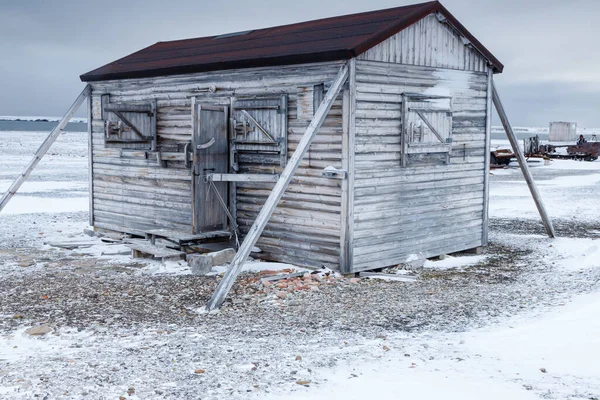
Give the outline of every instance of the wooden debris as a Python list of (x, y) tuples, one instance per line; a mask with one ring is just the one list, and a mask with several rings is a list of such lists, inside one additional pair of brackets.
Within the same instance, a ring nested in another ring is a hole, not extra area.
[(170, 259), (180, 259), (185, 256), (185, 252), (180, 251), (171, 249), (165, 247), (154, 245), (145, 240), (140, 240), (130, 239), (124, 245), (132, 249), (132, 258), (140, 258), (144, 254), (150, 255), (154, 258), (159, 259), (163, 262)]
[(88, 248), (99, 243), (97, 240), (88, 240), (82, 239), (84, 240), (76, 240), (54, 241), (50, 241), (43, 243), (50, 246), (57, 247), (70, 250), (80, 248)]
[(410, 275), (392, 274), (378, 273), (366, 272), (359, 272), (359, 276), (363, 278), (375, 278), (392, 280), (397, 281), (413, 282), (419, 279), (415, 276)]
[(286, 279), (301, 277), (306, 273), (304, 272), (297, 272), (299, 273), (284, 274), (274, 275), (261, 278), (261, 282), (272, 282), (281, 280)]

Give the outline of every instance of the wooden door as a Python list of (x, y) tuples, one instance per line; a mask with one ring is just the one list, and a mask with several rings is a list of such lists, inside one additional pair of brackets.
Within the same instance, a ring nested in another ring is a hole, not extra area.
[(197, 104), (193, 102), (193, 133), (192, 148), (194, 152), (193, 161), (193, 233), (227, 229), (227, 216), (212, 184), (214, 184), (222, 200), (226, 203), (228, 198), (227, 182), (209, 182), (207, 176), (212, 173), (228, 173), (228, 107)]

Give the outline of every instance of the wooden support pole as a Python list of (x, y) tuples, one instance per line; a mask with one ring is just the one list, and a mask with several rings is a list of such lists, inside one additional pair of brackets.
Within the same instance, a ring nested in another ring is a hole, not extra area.
[(488, 245), (489, 221), (489, 184), (491, 149), (491, 136), (492, 110), (493, 106), (492, 101), (493, 69), (490, 67), (488, 71), (486, 98), (486, 116), (485, 139), (484, 168), (484, 191), (483, 216), (482, 245)]
[(512, 147), (532, 196), (548, 235), (550, 238), (554, 238), (556, 235), (551, 221), (546, 211), (543, 203), (532, 176), (529, 170), (528, 165), (506, 114), (499, 96), (494, 84), (492, 80), (492, 94), (493, 102)]
[(39, 148), (32, 159), (23, 172), (13, 183), (0, 201), (0, 212), (16, 193), (21, 186), (26, 180), (48, 150), (55, 141), (79, 108), (89, 95), (91, 92), (91, 85), (86, 85), (86, 86), (57, 125), (51, 132)]
[(289, 161), (249, 231), (226, 272), (206, 306), (206, 311), (211, 311), (221, 306), (227, 295), (233, 285), (253, 247), (259, 238), (300, 164), (312, 141), (326, 117), (334, 101), (337, 97), (348, 77), (348, 65), (343, 65), (316, 112)]

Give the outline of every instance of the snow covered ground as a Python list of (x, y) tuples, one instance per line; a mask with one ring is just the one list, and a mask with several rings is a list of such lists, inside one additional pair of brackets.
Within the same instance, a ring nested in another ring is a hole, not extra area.
[[(546, 239), (526, 187), (516, 169), (495, 170), (491, 176), (490, 245), (483, 256), (463, 255), (428, 261), (415, 282), (343, 279), (307, 292), (289, 293), (281, 298), (256, 288), (256, 275), (262, 270), (289, 267), (264, 263), (253, 263), (235, 288), (225, 308), (217, 314), (197, 313), (215, 287), (221, 267), (210, 277), (193, 277), (185, 264), (130, 260), (122, 246), (100, 243), (85, 249), (65, 250), (43, 245), (47, 240), (88, 239), (80, 233), (87, 225), (87, 142), (83, 134), (63, 134), (0, 219), (0, 398), (127, 399), (361, 399), (371, 397), (379, 399), (595, 399), (600, 398), (600, 237), (600, 162), (557, 161), (531, 168), (550, 214), (555, 220), (559, 239)], [(41, 133), (0, 132), (0, 190), (5, 190), (27, 162), (43, 138)], [(53, 330), (42, 336), (31, 336), (24, 331), (42, 324)]]

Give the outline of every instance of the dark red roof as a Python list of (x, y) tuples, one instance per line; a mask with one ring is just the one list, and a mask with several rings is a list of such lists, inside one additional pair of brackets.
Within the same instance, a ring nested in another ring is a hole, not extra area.
[(341, 60), (353, 58), (432, 13), (439, 12), (491, 62), (496, 72), (501, 72), (504, 66), (437, 1), (407, 6), (329, 18), (251, 31), (243, 33), (164, 42), (160, 42), (80, 76), (82, 81), (92, 81), (148, 77), (208, 71)]

